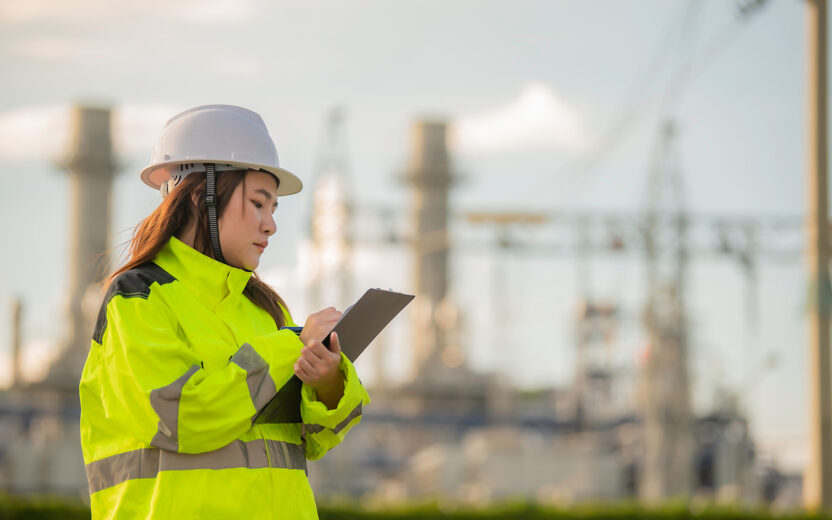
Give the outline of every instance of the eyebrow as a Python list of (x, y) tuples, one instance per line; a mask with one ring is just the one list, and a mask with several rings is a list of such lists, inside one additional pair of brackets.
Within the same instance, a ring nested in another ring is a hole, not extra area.
[(276, 199), (275, 198), (270, 192), (265, 189), (261, 188), (259, 188), (254, 190), (256, 194), (257, 193), (264, 195), (268, 201), (272, 201)]

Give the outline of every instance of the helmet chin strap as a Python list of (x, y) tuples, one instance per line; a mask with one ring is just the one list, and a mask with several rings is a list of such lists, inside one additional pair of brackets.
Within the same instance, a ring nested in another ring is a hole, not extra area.
[(206, 171), (206, 193), (204, 199), (204, 203), (207, 209), (208, 215), (209, 230), (211, 238), (211, 242), (214, 258), (219, 261), (224, 263), (225, 261), (221, 251), (216, 210), (217, 200), (215, 190), (215, 164), (209, 163), (205, 165)]

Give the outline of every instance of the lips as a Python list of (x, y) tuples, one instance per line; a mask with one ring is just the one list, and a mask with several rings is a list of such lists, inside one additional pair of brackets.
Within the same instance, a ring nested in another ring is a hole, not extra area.
[(256, 243), (253, 244), (258, 247), (261, 251), (262, 252), (264, 251), (268, 244), (267, 240), (266, 242), (265, 240), (264, 242)]

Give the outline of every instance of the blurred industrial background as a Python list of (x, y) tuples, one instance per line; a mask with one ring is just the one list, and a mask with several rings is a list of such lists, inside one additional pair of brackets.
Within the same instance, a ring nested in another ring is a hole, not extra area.
[[(95, 1), (83, 3), (77, 18), (47, 1), (0, 7), (0, 89), (0, 155), (4, 251), (0, 296), (9, 303), (0, 330), (7, 337), (5, 387), (0, 396), (0, 489), (16, 494), (54, 493), (83, 498), (87, 488), (78, 438), (77, 386), (101, 297), (100, 279), (120, 261), (131, 229), (160, 199), (137, 180), (166, 116), (203, 101), (238, 103), (263, 113), (286, 165), (305, 179), (303, 194), (280, 201), (276, 250), (259, 271), (288, 302), (296, 321), (329, 304), (345, 308), (370, 286), (416, 293), (414, 302), (359, 360), (357, 367), (374, 400), (344, 444), (310, 466), (310, 480), (318, 498), (352, 497), (375, 504), (437, 498), (479, 504), (519, 498), (553, 504), (637, 498), (649, 504), (682, 497), (749, 506), (802, 507), (804, 466), (817, 458), (808, 445), (810, 340), (805, 317), (817, 310), (809, 296), (828, 287), (806, 270), (807, 221), (806, 144), (816, 135), (805, 113), (821, 113), (805, 85), (813, 43), (810, 8), (824, 3), (793, 0), (578, 2), (395, 2), (382, 7), (376, 2), (287, 2), (279, 7), (152, 3), (119, 13), (149, 27), (162, 8), (185, 26), (178, 36), (120, 46), (115, 55), (95, 46), (117, 39)], [(228, 34), (205, 40), (206, 49), (190, 49), (183, 42), (205, 27), (226, 27)], [(271, 47), (254, 28), (271, 23), (291, 34), (275, 35), (292, 49)], [(338, 13), (374, 30), (369, 40), (337, 21)], [(495, 108), (492, 101), (519, 86), (519, 98)], [(416, 53), (434, 32), (436, 52)], [(185, 49), (178, 57), (164, 56), (164, 45)], [(380, 77), (404, 74), (401, 85)], [(365, 64), (351, 52), (375, 56)], [(489, 93), (490, 79), (505, 86)], [(201, 63), (203, 53), (223, 58)], [(344, 43), (344, 56), (330, 50)]]

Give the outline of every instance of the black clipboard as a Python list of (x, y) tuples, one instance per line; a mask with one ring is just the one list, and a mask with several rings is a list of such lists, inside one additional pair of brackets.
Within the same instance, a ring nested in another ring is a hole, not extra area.
[[(337, 332), (342, 351), (351, 362), (355, 362), (382, 330), (415, 298), (411, 295), (378, 289), (368, 289), (356, 303), (346, 309), (338, 322), (322, 341), (328, 348), (330, 332)], [(280, 389), (272, 400), (263, 408), (254, 421), (255, 424), (268, 423), (294, 423), (301, 422), (300, 411), (300, 395), (302, 382), (295, 375)], [(303, 328), (291, 327), (298, 335)]]

